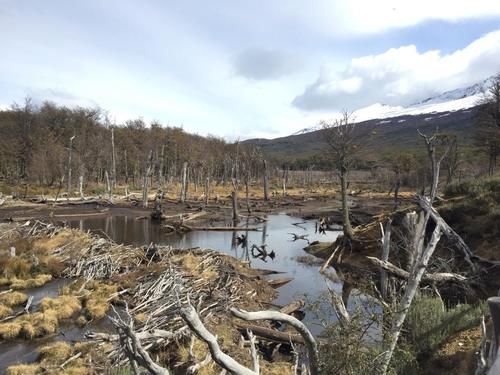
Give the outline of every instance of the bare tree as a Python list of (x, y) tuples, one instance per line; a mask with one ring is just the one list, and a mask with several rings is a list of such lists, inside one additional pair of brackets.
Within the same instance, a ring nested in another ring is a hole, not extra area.
[(264, 158), (263, 163), (263, 169), (264, 177), (263, 175), (264, 193), (264, 201), (268, 201), (269, 199), (269, 178), (268, 171), (267, 162)]
[(142, 198), (143, 202), (143, 207), (146, 208), (148, 207), (148, 186), (149, 178), (151, 174), (152, 170), (153, 153), (152, 149), (149, 154), (149, 156), (146, 162), (145, 171), (144, 169), (143, 188), (143, 194)]
[[(422, 133), (418, 130), (418, 134), (424, 139), (428, 155), (431, 162), (431, 168), (432, 176), (430, 193), (430, 197), (429, 195), (431, 206), (434, 201), (438, 192), (438, 186), (440, 173), (441, 163), (445, 159), (451, 148), (456, 137), (450, 135), (436, 132), (432, 136), (428, 136)], [(439, 146), (443, 146), (441, 150), (439, 150)]]
[(67, 184), (68, 196), (72, 195), (71, 194), (72, 184), (71, 185), (72, 169), (72, 157), (73, 141), (75, 138), (74, 134), (70, 139), (68, 151), (68, 179)]
[(493, 175), (496, 165), (497, 157), (500, 153), (500, 73), (495, 76), (478, 104), (480, 105), (479, 109), (476, 113), (476, 131), (474, 135), (476, 145), (482, 148), (488, 157), (488, 175)]
[(359, 147), (358, 138), (355, 133), (356, 125), (353, 120), (351, 112), (343, 111), (340, 119), (336, 119), (331, 121), (322, 121), (321, 124), (325, 132), (326, 137), (326, 141), (329, 147), (338, 174), (340, 179), (342, 207), (343, 227), (344, 236), (349, 239), (353, 239), (353, 231), (349, 216), (349, 209), (347, 197), (348, 181), (348, 174), (352, 166)]

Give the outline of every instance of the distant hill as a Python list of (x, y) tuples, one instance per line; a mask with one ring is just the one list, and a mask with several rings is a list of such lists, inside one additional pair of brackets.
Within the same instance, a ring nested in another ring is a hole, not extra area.
[[(471, 86), (449, 91), (423, 100), (406, 107), (398, 106), (389, 106), (377, 103), (354, 112), (354, 117), (358, 122), (359, 136), (363, 138), (364, 145), (361, 157), (364, 162), (370, 164), (390, 159), (395, 153), (404, 152), (420, 154), (424, 151), (422, 141), (418, 136), (417, 129), (429, 134), (438, 129), (443, 132), (456, 134), (461, 149), (470, 157), (476, 157), (472, 151), (472, 138), (474, 123), (474, 114), (478, 109), (478, 104), (491, 82), (491, 77)], [(273, 139), (247, 139), (245, 143), (257, 145), (266, 156), (277, 161), (290, 163), (305, 162), (309, 159), (325, 153), (327, 146), (324, 140), (324, 131), (316, 126), (299, 131), (292, 135)]]
[[(391, 158), (392, 155), (398, 152), (409, 152), (419, 154), (424, 151), (422, 141), (418, 135), (417, 130), (430, 134), (438, 127), (439, 131), (456, 134), (459, 144), (462, 148), (469, 150), (472, 143), (472, 136), (474, 121), (474, 113), (477, 107), (454, 111), (415, 115), (408, 115), (382, 119), (371, 120), (360, 122), (358, 126), (359, 136), (364, 138), (362, 157), (367, 163)], [(284, 162), (292, 162), (306, 159), (319, 154), (325, 153), (327, 146), (324, 140), (324, 129), (312, 131), (274, 139), (254, 139), (246, 140), (245, 143), (257, 145), (268, 158)]]

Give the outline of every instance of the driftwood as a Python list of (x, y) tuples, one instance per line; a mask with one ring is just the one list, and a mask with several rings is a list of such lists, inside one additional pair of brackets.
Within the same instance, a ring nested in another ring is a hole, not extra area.
[(293, 278), (285, 278), (281, 279), (276, 279), (268, 280), (268, 284), (272, 287), (276, 289), (281, 287), (287, 284), (293, 280)]
[(244, 323), (236, 322), (235, 321), (235, 325), (238, 330), (242, 332), (246, 332), (248, 330), (252, 331), (256, 336), (273, 342), (280, 343), (285, 343), (304, 344), (303, 338), (299, 335), (294, 333), (278, 331), (278, 330), (257, 325), (252, 325)]
[(202, 227), (188, 226), (183, 224), (182, 227), (185, 228), (190, 231), (259, 231), (262, 229), (258, 227), (234, 227), (214, 226)]
[(267, 311), (249, 312), (232, 308), (230, 310), (234, 316), (246, 321), (267, 320), (273, 320), (288, 324), (290, 326), (296, 329), (302, 337), (307, 351), (309, 362), (311, 375), (319, 375), (319, 358), (317, 344), (314, 337), (304, 324), (297, 319), (289, 315), (274, 311)]
[(302, 300), (296, 300), (282, 307), (279, 311), (282, 313), (290, 315), (297, 311), (301, 309), (305, 306), (305, 302)]
[[(223, 352), (220, 347), (215, 336), (210, 333), (205, 327), (200, 319), (198, 314), (193, 306), (189, 305), (186, 307), (181, 309), (181, 315), (192, 331), (203, 341), (208, 345), (212, 358), (219, 366), (232, 373), (240, 375), (258, 375), (258, 367), (254, 364), (259, 360), (254, 357), (253, 359), (254, 365), (254, 371), (242, 365), (228, 355)], [(252, 354), (256, 352), (253, 349)]]
[(424, 197), (418, 197), (418, 202), (421, 208), (435, 221), (436, 225), (439, 225), (442, 229), (442, 231), (448, 239), (454, 243), (462, 252), (466, 261), (471, 267), (474, 271), (478, 267), (473, 263), (472, 259), (474, 255), (470, 249), (459, 235), (444, 221), (437, 211), (432, 206), (430, 202)]
[[(373, 264), (383, 269), (400, 278), (405, 279), (409, 279), (410, 273), (402, 269), (387, 261), (383, 261), (375, 257), (366, 256), (366, 258)], [(458, 274), (452, 273), (425, 273), (422, 278), (422, 281), (427, 282), (445, 282), (456, 281), (461, 282), (466, 280), (466, 277)]]

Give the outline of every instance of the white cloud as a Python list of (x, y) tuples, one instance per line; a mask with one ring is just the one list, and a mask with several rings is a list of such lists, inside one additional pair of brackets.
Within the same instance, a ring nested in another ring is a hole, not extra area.
[(445, 55), (436, 49), (420, 53), (414, 45), (392, 48), (379, 55), (371, 55), (352, 59), (345, 71), (337, 72), (327, 68), (322, 68), (316, 81), (307, 87), (304, 92), (292, 101), (295, 106), (304, 110), (318, 110), (325, 109), (338, 110), (342, 108), (355, 109), (378, 102), (394, 105), (406, 105), (429, 96), (474, 83), (500, 71), (500, 29), (481, 37), (464, 48)]
[(325, 0), (307, 4), (299, 0), (291, 0), (284, 5), (280, 3), (281, 13), (295, 18), (305, 26), (332, 35), (342, 35), (369, 34), (378, 33), (397, 28), (402, 28), (416, 25), (422, 22), (432, 20), (442, 20), (452, 22), (468, 19), (475, 19), (500, 15), (500, 2), (493, 0), (422, 0), (418, 1), (412, 0), (347, 0), (337, 1)]

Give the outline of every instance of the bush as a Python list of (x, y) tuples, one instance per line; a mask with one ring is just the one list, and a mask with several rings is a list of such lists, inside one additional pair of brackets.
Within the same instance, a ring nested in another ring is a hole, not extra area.
[(414, 349), (417, 356), (430, 353), (437, 349), (448, 337), (463, 330), (471, 328), (478, 325), (481, 318), (487, 310), (484, 304), (478, 305), (460, 304), (450, 308), (446, 308), (443, 304), (442, 300), (436, 297), (425, 296), (421, 296), (413, 302), (410, 308), (405, 322), (407, 331), (405, 336), (408, 342)]
[(451, 198), (449, 197), (466, 196), (471, 198), (475, 198), (483, 194), (490, 194), (496, 196), (500, 195), (500, 177), (490, 177), (490, 178), (467, 180), (459, 183), (457, 182), (449, 184), (445, 189), (444, 193), (446, 197)]

